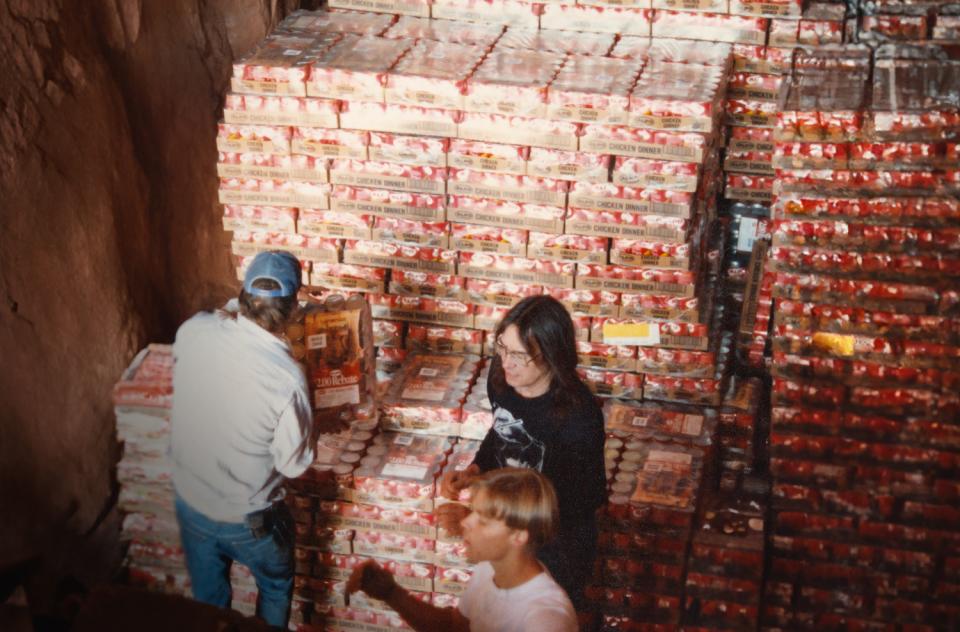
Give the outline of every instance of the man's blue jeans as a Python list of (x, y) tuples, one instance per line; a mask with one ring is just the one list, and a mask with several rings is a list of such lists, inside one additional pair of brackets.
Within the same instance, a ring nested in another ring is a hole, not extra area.
[(257, 615), (273, 627), (286, 628), (289, 616), (293, 581), (293, 523), (288, 510), (282, 503), (277, 512), (278, 517), (272, 529), (257, 539), (246, 524), (213, 521), (197, 511), (177, 496), (175, 502), (182, 543), (191, 580), (194, 598), (198, 601), (229, 609), (232, 597), (229, 575), (232, 562), (236, 561), (248, 567), (255, 578), (258, 589)]

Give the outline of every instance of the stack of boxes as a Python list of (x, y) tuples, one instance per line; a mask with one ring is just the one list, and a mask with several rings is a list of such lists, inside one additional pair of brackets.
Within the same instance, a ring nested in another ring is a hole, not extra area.
[(113, 389), (118, 440), (121, 444), (122, 455), (117, 467), (117, 477), (120, 488), (118, 504), (124, 515), (120, 539), (128, 545), (125, 566), (131, 583), (166, 592), (183, 593), (188, 589), (189, 581), (179, 543), (179, 533), (174, 512), (171, 463), (168, 457), (173, 358), (171, 348), (165, 345), (150, 345), (138, 353)]
[(600, 629), (627, 629), (644, 624), (680, 625), (684, 611), (684, 588), (687, 553), (694, 527), (697, 508), (706, 480), (713, 478), (711, 466), (716, 457), (713, 442), (717, 421), (714, 409), (680, 405), (632, 403), (620, 400), (607, 400), (604, 411), (608, 433), (605, 452), (610, 489), (608, 503), (600, 523), (600, 582), (587, 592), (598, 613)]
[(956, 506), (960, 452), (958, 380), (960, 373), (957, 309), (960, 271), (960, 209), (956, 185), (960, 65), (933, 49), (891, 47), (874, 51), (852, 48), (800, 54), (781, 101), (774, 157), (778, 169), (769, 260), (774, 269), (773, 400), (770, 467), (773, 478), (773, 557), (765, 595), (764, 625), (781, 628), (802, 626), (875, 628), (891, 624), (918, 630), (955, 628), (958, 621), (956, 559), (960, 536), (960, 515)]

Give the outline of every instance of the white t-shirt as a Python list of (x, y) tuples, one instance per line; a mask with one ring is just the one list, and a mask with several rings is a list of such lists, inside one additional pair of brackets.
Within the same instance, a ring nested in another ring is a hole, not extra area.
[(576, 632), (578, 628), (575, 611), (567, 595), (546, 570), (523, 584), (509, 589), (499, 589), (493, 582), (494, 571), (489, 562), (480, 562), (475, 566), (473, 576), (460, 599), (459, 610), (469, 621), (471, 632)]
[(239, 314), (234, 319), (220, 312), (196, 314), (179, 328), (173, 348), (174, 355), (171, 453), (174, 464), (173, 484), (178, 494), (192, 507), (212, 519), (224, 522), (242, 522), (245, 515), (265, 508), (282, 495), (281, 478), (298, 476), (311, 464), (315, 450), (308, 444), (312, 415), (305, 376), (285, 342)]

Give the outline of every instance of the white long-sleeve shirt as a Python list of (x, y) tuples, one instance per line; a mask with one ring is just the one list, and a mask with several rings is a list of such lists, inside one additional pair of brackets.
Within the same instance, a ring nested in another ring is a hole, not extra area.
[(233, 318), (222, 312), (200, 312), (180, 326), (173, 348), (174, 358), (171, 452), (174, 465), (173, 484), (180, 497), (196, 510), (219, 522), (242, 522), (246, 514), (266, 508), (282, 496), (281, 477), (298, 477), (314, 459), (314, 448), (309, 442), (312, 415), (306, 380), (300, 365), (292, 358), (287, 343), (240, 314)]

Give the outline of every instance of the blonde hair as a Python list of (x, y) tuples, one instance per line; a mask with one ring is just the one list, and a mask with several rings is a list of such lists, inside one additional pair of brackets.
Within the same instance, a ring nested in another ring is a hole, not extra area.
[[(528, 531), (528, 545), (534, 552), (553, 537), (559, 520), (556, 493), (550, 480), (534, 469), (509, 467), (489, 471), (476, 480), (471, 486), (472, 510), (486, 517), (504, 521), (509, 528)], [(478, 499), (480, 490), (484, 492), (482, 499)]]

